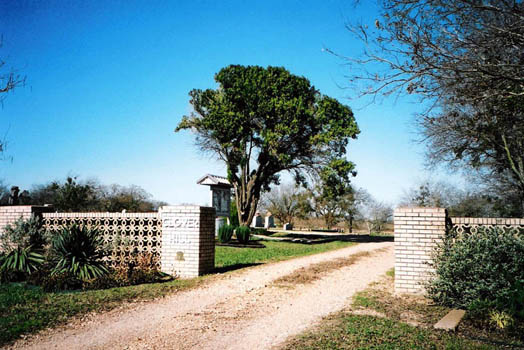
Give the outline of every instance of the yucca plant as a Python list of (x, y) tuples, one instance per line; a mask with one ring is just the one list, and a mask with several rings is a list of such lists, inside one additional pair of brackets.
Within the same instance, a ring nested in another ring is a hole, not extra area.
[(241, 226), (236, 229), (236, 236), (238, 241), (243, 244), (247, 244), (249, 240), (251, 231), (249, 227), (247, 226)]
[(85, 226), (72, 225), (63, 229), (56, 234), (52, 241), (51, 255), (55, 266), (52, 271), (52, 274), (65, 273), (70, 273), (81, 280), (85, 280), (102, 276), (109, 273), (102, 260), (105, 254), (103, 247), (103, 237), (96, 228), (88, 228)]
[(225, 224), (221, 226), (218, 231), (218, 238), (221, 243), (226, 243), (230, 241), (233, 234), (234, 228), (232, 225)]
[(2, 272), (6, 271), (19, 272), (27, 274), (30, 274), (37, 270), (40, 264), (42, 264), (44, 260), (44, 256), (38, 252), (34, 251), (32, 245), (27, 247), (17, 247), (11, 250), (4, 255), (0, 257), (0, 271)]
[(6, 226), (4, 234), (0, 236), (0, 247), (3, 253), (0, 257), (0, 275), (2, 275), (2, 280), (23, 279), (37, 270), (44, 260), (43, 252), (46, 241), (45, 231), (38, 217), (32, 217), (28, 219), (20, 218), (10, 225)]

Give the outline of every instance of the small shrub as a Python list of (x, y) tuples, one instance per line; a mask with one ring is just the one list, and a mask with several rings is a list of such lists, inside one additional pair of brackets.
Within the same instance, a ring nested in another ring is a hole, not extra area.
[(46, 232), (42, 225), (41, 220), (35, 216), (28, 219), (20, 218), (10, 225), (6, 225), (4, 233), (0, 237), (0, 244), (3, 251), (8, 251), (13, 248), (26, 248), (30, 246), (36, 250), (43, 249), (48, 242)]
[(52, 274), (49, 274), (43, 277), (39, 284), (40, 284), (44, 291), (49, 292), (55, 292), (67, 290), (74, 290), (82, 288), (82, 281), (76, 275), (69, 271), (65, 271), (56, 273)]
[(159, 271), (158, 266), (159, 257), (155, 254), (144, 252), (136, 253), (134, 262), (129, 263), (122, 260), (105, 275), (85, 280), (83, 283), (82, 288), (87, 290), (94, 289), (104, 289), (116, 287), (120, 287), (148, 283), (162, 282), (172, 280), (170, 276)]
[(489, 314), (489, 318), (492, 323), (496, 325), (499, 329), (506, 329), (514, 324), (514, 319), (511, 315), (504, 311), (502, 311), (492, 310)]
[(218, 238), (221, 243), (226, 243), (230, 241), (232, 237), (234, 231), (234, 227), (231, 225), (225, 224), (221, 226), (218, 231)]
[(35, 272), (44, 261), (43, 250), (47, 241), (45, 232), (38, 217), (32, 217), (28, 219), (20, 218), (11, 225), (6, 226), (4, 234), (0, 236), (0, 246), (3, 253), (0, 257), (0, 281), (4, 282), (24, 280), (31, 274)]
[(139, 269), (145, 271), (156, 271), (158, 270), (159, 260), (159, 256), (152, 253), (145, 252), (141, 252), (136, 255), (136, 269)]
[(267, 230), (268, 229), (262, 228), (257, 228), (253, 229), (253, 234), (260, 235), (266, 235), (266, 236), (271, 234), (272, 233)]
[(42, 264), (44, 260), (44, 256), (38, 253), (30, 246), (24, 248), (20, 247), (11, 250), (0, 258), (0, 272), (9, 272), (7, 271), (15, 272), (19, 272), (28, 275), (37, 270), (40, 264)]
[(239, 226), (236, 230), (236, 236), (238, 241), (243, 244), (247, 244), (249, 240), (251, 231), (250, 232), (250, 228), (247, 226)]
[(486, 315), (490, 310), (505, 311), (519, 317), (523, 315), (524, 307), (522, 282), (524, 279), (524, 238), (509, 231), (500, 229), (495, 232), (480, 228), (477, 233), (463, 234), (456, 237), (448, 235), (436, 249), (433, 261), (433, 266), (435, 270), (434, 277), (429, 283), (427, 288), (429, 296), (437, 302), (446, 306), (465, 308), (480, 314)]
[(55, 266), (51, 274), (56, 274), (68, 272), (80, 279), (85, 280), (105, 275), (108, 271), (105, 266), (102, 260), (104, 256), (102, 236), (97, 229), (90, 229), (84, 226), (72, 225), (72, 226), (64, 228), (60, 232), (56, 234), (52, 241), (51, 255)]

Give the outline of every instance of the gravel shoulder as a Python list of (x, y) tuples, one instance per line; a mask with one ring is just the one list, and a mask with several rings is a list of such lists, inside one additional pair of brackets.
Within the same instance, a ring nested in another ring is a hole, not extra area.
[[(289, 337), (297, 334), (314, 325), (323, 317), (339, 310), (350, 303), (352, 295), (374, 281), (394, 266), (393, 242), (361, 244), (338, 250), (250, 268), (236, 271), (201, 287), (172, 295), (163, 299), (141, 304), (135, 307), (99, 314), (80, 322), (74, 322), (57, 330), (45, 332), (25, 340), (18, 341), (11, 347), (18, 349), (252, 349), (269, 349), (277, 347)], [(356, 260), (351, 265), (329, 272), (323, 277), (311, 283), (299, 284), (285, 288), (272, 284), (274, 280), (290, 274), (299, 269), (311, 267), (315, 264), (346, 257), (366, 251), (373, 252)]]

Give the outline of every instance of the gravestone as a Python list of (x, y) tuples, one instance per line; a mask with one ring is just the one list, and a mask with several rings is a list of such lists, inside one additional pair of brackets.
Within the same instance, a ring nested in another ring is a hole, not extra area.
[(291, 230), (293, 229), (293, 225), (290, 223), (285, 223), (283, 226), (283, 230)]
[(257, 228), (261, 228), (264, 227), (263, 220), (259, 212), (257, 212), (253, 218), (252, 222), (251, 227)]
[(268, 229), (276, 226), (274, 224), (274, 219), (270, 212), (269, 211), (266, 215), (265, 219), (264, 228)]

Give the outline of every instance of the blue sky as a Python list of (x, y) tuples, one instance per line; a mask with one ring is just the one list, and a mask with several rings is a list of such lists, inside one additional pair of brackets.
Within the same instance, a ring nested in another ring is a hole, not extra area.
[(340, 59), (321, 50), (324, 46), (344, 55), (357, 55), (360, 47), (345, 28), (346, 19), (375, 20), (375, 9), (367, 4), (355, 9), (350, 1), (64, 1), (6, 1), (0, 3), (0, 29), (3, 39), (0, 57), (27, 77), (26, 85), (9, 93), (0, 111), (0, 135), (5, 135), (8, 145), (6, 154), (13, 160), (1, 162), (0, 175), (6, 184), (19, 186), (23, 189), (73, 174), (86, 178), (97, 177), (102, 183), (137, 184), (158, 198), (172, 204), (183, 203), (207, 204), (208, 189), (196, 185), (196, 180), (206, 173), (225, 174), (225, 167), (212, 158), (197, 153), (190, 132), (174, 133), (174, 129), (182, 116), (190, 111), (188, 92), (194, 88), (215, 88), (213, 76), (222, 67), (231, 64), (284, 66), (295, 74), (305, 76), (323, 93), (339, 99), (353, 108), (362, 134), (348, 146), (348, 158), (356, 163), (358, 172), (354, 182), (382, 201), (395, 202), (407, 187), (431, 174), (424, 170), (423, 145), (412, 142), (415, 137), (411, 116), (421, 107), (413, 100), (389, 100), (363, 108), (365, 101), (349, 99), (355, 92), (340, 87), (347, 85), (344, 77), (348, 69)]

